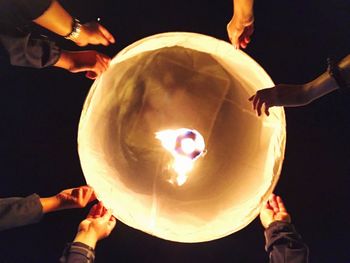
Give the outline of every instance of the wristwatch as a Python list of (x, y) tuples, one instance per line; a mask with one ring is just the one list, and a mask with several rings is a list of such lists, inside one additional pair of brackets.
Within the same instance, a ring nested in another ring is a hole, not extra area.
[(72, 29), (70, 33), (65, 36), (64, 37), (69, 40), (74, 41), (79, 37), (81, 31), (82, 25), (78, 19), (77, 18), (73, 18), (72, 25)]

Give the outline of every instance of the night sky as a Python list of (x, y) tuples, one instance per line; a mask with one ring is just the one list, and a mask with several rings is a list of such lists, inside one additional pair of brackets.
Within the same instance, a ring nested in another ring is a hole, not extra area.
[[(56, 194), (63, 189), (85, 184), (77, 151), (77, 128), (83, 103), (92, 83), (81, 74), (72, 74), (63, 70), (50, 68), (40, 70), (1, 65), (0, 78), (1, 87), (0, 120), (0, 164), (1, 170), (0, 197), (25, 196), (35, 192), (44, 197)], [(306, 106), (286, 109), (287, 131), (287, 143), (282, 173), (275, 192), (283, 197), (296, 227), (310, 248), (311, 263), (350, 263), (350, 215), (348, 202), (350, 198), (350, 117), (349, 112), (350, 94), (334, 92)], [(257, 0), (255, 6), (255, 32), (251, 43), (245, 51), (267, 71), (275, 83), (303, 83), (311, 80), (326, 70), (326, 58), (331, 56), (338, 60), (350, 52), (350, 0), (276, 0), (262, 1)], [(100, 17), (103, 24), (116, 36), (117, 44), (107, 47), (90, 47), (112, 56), (128, 45), (144, 37), (163, 32), (182, 31), (201, 33), (227, 41), (226, 26), (232, 15), (232, 0), (218, 1), (208, 0), (152, 1), (132, 0), (123, 2), (119, 1), (67, 0), (61, 3), (73, 14), (85, 22)], [(183, 244), (162, 240), (131, 228), (119, 222), (109, 238), (98, 243), (95, 262), (232, 262), (253, 263), (268, 262), (268, 257), (264, 249), (263, 229), (258, 218), (243, 230), (216, 241), (194, 244)], [(88, 212), (87, 208), (56, 212), (45, 216), (41, 223), (6, 231), (0, 233), (0, 263), (40, 263), (57, 262), (66, 243), (74, 238), (78, 224)], [(50, 34), (63, 49), (78, 50), (83, 49)]]

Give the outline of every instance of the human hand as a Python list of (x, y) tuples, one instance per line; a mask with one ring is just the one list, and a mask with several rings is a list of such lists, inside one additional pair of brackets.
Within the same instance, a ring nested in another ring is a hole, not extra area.
[(253, 105), (253, 109), (257, 111), (258, 116), (260, 116), (262, 112), (262, 108), (264, 104), (265, 110), (265, 114), (269, 117), (269, 108), (275, 106), (300, 106), (308, 104), (312, 101), (311, 95), (309, 91), (311, 91), (310, 85), (307, 84), (303, 85), (279, 84), (274, 87), (260, 90), (258, 90), (254, 95), (249, 98)]
[(115, 39), (113, 36), (105, 27), (98, 23), (93, 21), (94, 22), (89, 22), (82, 25), (81, 30), (78, 36), (74, 41), (77, 45), (81, 46), (85, 46), (89, 44), (96, 45), (103, 44), (101, 45), (107, 46), (112, 43), (115, 43)]
[(107, 56), (101, 53), (97, 52), (93, 50), (88, 50), (86, 51), (62, 51), (59, 61), (54, 65), (58, 67), (64, 68), (73, 73), (82, 72), (87, 72), (86, 77), (90, 79), (95, 79), (105, 71), (108, 67), (111, 59)]
[(250, 43), (251, 37), (254, 31), (254, 18), (253, 16), (244, 18), (236, 15), (234, 15), (231, 20), (227, 25), (227, 31), (229, 38), (230, 41), (236, 49), (242, 48), (246, 48), (249, 43)]
[(343, 78), (345, 82), (349, 87), (350, 85), (350, 54), (349, 54), (340, 61), (338, 66), (341, 70), (341, 75)]
[(90, 202), (96, 199), (93, 189), (89, 186), (80, 186), (82, 187), (67, 189), (62, 191), (56, 195), (51, 197), (45, 198), (40, 198), (41, 203), (43, 207), (43, 212), (46, 213), (65, 209), (78, 208), (82, 208), (86, 206)]
[(291, 222), (291, 218), (287, 211), (281, 198), (281, 197), (271, 194), (268, 200), (263, 206), (260, 212), (260, 219), (265, 229), (273, 222), (276, 221), (281, 221), (290, 223)]
[(81, 242), (93, 248), (96, 246), (97, 241), (98, 241), (109, 236), (111, 232), (114, 228), (116, 224), (116, 219), (112, 215), (111, 210), (106, 209), (100, 201), (99, 203), (94, 205), (91, 209), (86, 219), (85, 219), (80, 223), (78, 228), (78, 232), (73, 242)]

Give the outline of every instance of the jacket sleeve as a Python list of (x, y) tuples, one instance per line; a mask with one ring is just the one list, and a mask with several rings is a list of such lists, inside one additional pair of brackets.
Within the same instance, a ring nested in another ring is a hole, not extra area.
[(20, 27), (29, 23), (40, 16), (48, 9), (51, 4), (53, 0), (0, 0), (0, 28), (3, 29), (11, 27), (11, 28)]
[(291, 224), (286, 222), (275, 221), (267, 228), (265, 232), (266, 243), (265, 250), (269, 253), (270, 263), (308, 263), (309, 251), (308, 247), (303, 241), (300, 235), (296, 231), (295, 227)]
[(62, 263), (93, 263), (95, 258), (95, 253), (94, 249), (83, 243), (79, 242), (75, 242), (73, 243), (68, 243), (65, 248), (62, 257), (61, 257), (59, 262)]
[(0, 44), (2, 47), (2, 55), (11, 65), (27, 67), (42, 68), (54, 65), (58, 60), (60, 56), (61, 52), (60, 48), (53, 42), (42, 36), (37, 38), (33, 37), (31, 33), (22, 33), (18, 31), (18, 32), (10, 34), (0, 34)]
[(24, 198), (13, 197), (9, 198), (4, 198), (0, 199), (0, 231), (7, 229), (16, 227), (30, 224), (38, 222), (42, 217), (43, 213), (40, 198), (37, 194), (34, 194)]

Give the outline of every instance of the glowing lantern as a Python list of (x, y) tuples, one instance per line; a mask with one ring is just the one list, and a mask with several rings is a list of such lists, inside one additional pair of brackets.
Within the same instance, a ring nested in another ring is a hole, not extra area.
[(112, 209), (119, 220), (135, 228), (164, 239), (182, 242), (200, 242), (220, 238), (243, 228), (257, 216), (262, 203), (272, 191), (279, 177), (284, 154), (285, 140), (285, 124), (283, 108), (273, 108), (269, 117), (257, 117), (247, 99), (258, 89), (273, 86), (272, 81), (261, 67), (242, 51), (234, 49), (230, 44), (207, 36), (190, 33), (165, 33), (140, 40), (120, 52), (113, 60), (109, 68), (93, 85), (86, 100), (80, 121), (78, 137), (79, 153), (84, 174), (89, 185), (93, 186), (99, 199)]

